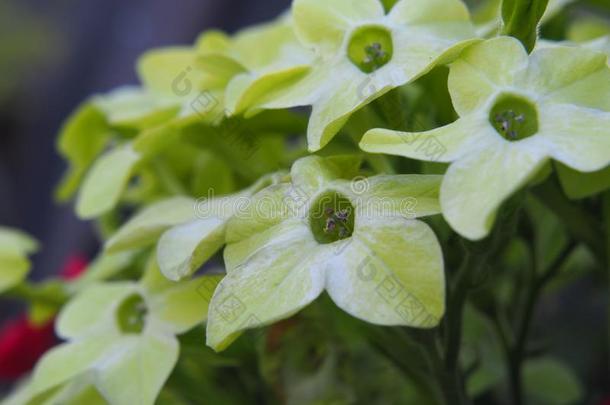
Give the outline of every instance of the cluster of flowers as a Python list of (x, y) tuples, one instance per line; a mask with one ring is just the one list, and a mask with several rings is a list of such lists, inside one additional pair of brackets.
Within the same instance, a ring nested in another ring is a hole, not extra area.
[[(445, 311), (445, 283), (443, 253), (431, 226), (418, 218), (440, 214), (457, 233), (472, 241), (487, 237), (502, 203), (519, 189), (550, 174), (551, 161), (562, 163), (559, 173), (568, 193), (583, 195), (583, 173), (603, 171), (610, 163), (610, 74), (607, 39), (584, 44), (540, 42), (530, 55), (517, 39), (505, 36), (484, 38), (460, 0), (400, 0), (386, 9), (379, 0), (295, 0), (289, 13), (271, 23), (247, 29), (231, 37), (216, 31), (203, 33), (194, 46), (152, 50), (137, 63), (142, 86), (125, 88), (89, 99), (66, 124), (58, 146), (71, 165), (57, 195), (66, 200), (78, 190), (77, 213), (84, 218), (99, 218), (125, 204), (142, 208), (133, 218), (108, 234), (103, 255), (107, 261), (126, 257), (145, 268), (140, 282), (112, 281), (86, 286), (60, 311), (56, 333), (67, 341), (44, 356), (19, 400), (45, 394), (95, 396), (97, 391), (115, 404), (152, 404), (177, 361), (179, 346), (176, 336), (207, 320), (207, 345), (222, 351), (245, 330), (270, 324), (295, 314), (325, 291), (339, 307), (355, 317), (379, 325), (437, 326)], [(355, 123), (372, 104), (441, 66), (449, 66), (448, 88), (458, 119), (453, 123), (418, 133)], [(355, 189), (353, 178), (383, 172), (384, 157), (375, 153), (449, 164), (444, 174), (377, 174), (366, 177), (366, 189)], [(286, 148), (285, 135), (304, 130), (300, 116), (286, 109), (311, 105), (306, 131), (307, 150)], [(224, 247), (225, 271), (192, 275)], [(228, 201), (245, 198), (251, 201), (235, 216)], [(379, 214), (366, 203), (378, 199), (389, 202)], [(223, 197), (196, 200), (210, 188)], [(403, 202), (408, 199), (416, 201), (405, 217)], [(284, 207), (275, 213), (260, 212), (266, 207)]]

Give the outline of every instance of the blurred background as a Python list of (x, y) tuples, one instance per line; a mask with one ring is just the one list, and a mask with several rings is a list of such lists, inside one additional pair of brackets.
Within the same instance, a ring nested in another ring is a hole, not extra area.
[(134, 66), (139, 54), (154, 47), (192, 43), (201, 31), (213, 27), (232, 33), (240, 27), (272, 19), (290, 6), (290, 0), (181, 0), (176, 2), (164, 0), (89, 0), (85, 2), (74, 0), (1, 0), (0, 8), (0, 224), (21, 229), (36, 237), (43, 247), (34, 258), (32, 277), (36, 279), (57, 273), (71, 254), (80, 253), (90, 257), (96, 248), (95, 238), (89, 224), (76, 219), (71, 206), (56, 204), (53, 200), (53, 190), (66, 166), (55, 150), (56, 135), (62, 123), (81, 101), (91, 94), (105, 92), (120, 85), (137, 83)]

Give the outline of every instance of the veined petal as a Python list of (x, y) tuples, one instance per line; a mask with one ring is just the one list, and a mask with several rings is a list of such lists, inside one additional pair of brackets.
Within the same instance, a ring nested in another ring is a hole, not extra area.
[(610, 70), (607, 65), (607, 55), (583, 48), (559, 46), (538, 49), (531, 54), (528, 67), (522, 80), (522, 87), (545, 96), (549, 101), (558, 102), (574, 103), (593, 108), (601, 108), (610, 111)]
[(196, 201), (191, 198), (179, 196), (160, 201), (149, 206), (134, 216), (119, 229), (105, 244), (105, 250), (108, 252), (113, 252), (140, 247), (154, 242), (163, 232), (170, 227), (187, 221), (191, 219), (195, 218)]
[(149, 304), (151, 312), (157, 320), (163, 322), (172, 334), (181, 334), (186, 332), (207, 319), (209, 303), (216, 288), (223, 276), (221, 275), (205, 275), (200, 277), (194, 278), (188, 281), (175, 284), (170, 287), (159, 292), (151, 295)]
[(358, 173), (362, 160), (361, 156), (355, 155), (338, 155), (325, 158), (318, 156), (310, 156), (297, 160), (293, 165), (290, 172), (293, 185), (304, 192), (309, 197), (313, 197), (314, 194), (332, 180), (339, 179), (353, 179)]
[(130, 144), (127, 144), (116, 148), (102, 155), (94, 164), (84, 179), (84, 183), (78, 194), (78, 199), (76, 207), (76, 211), (79, 217), (86, 219), (95, 217), (112, 209), (117, 203), (130, 177), (135, 166), (140, 161), (140, 155), (134, 151)]
[(493, 140), (498, 136), (482, 111), (464, 116), (452, 123), (429, 131), (412, 133), (380, 129), (369, 130), (363, 137), (360, 143), (360, 148), (370, 153), (383, 153), (402, 156), (426, 161), (445, 162), (452, 162)]
[[(438, 198), (442, 176), (436, 175), (381, 175), (360, 179), (350, 183), (343, 193), (350, 195), (356, 210), (356, 218), (369, 218), (373, 219), (378, 217), (387, 218), (401, 217), (409, 219), (424, 216), (440, 214), (440, 206)], [(359, 221), (357, 219), (356, 228)]]
[(63, 308), (58, 317), (56, 329), (59, 336), (65, 339), (78, 338), (88, 336), (94, 336), (100, 333), (118, 331), (116, 325), (116, 311), (122, 300), (135, 293), (137, 290), (136, 284), (125, 282), (117, 282), (117, 283), (97, 285), (92, 286), (84, 290), (74, 298)]
[(302, 43), (323, 53), (335, 51), (340, 47), (346, 30), (352, 25), (361, 21), (377, 18), (384, 15), (384, 8), (379, 0), (335, 0), (331, 1), (321, 0), (294, 0), (292, 7), (293, 22), (296, 35)]
[(417, 327), (432, 327), (438, 324), (444, 312), (445, 304), (445, 287), (442, 252), (436, 237), (428, 225), (419, 221), (395, 218), (393, 219), (375, 219), (357, 227), (350, 244), (333, 260), (327, 273), (326, 288), (333, 301), (344, 310), (356, 317), (372, 323), (384, 325), (405, 325)]
[[(294, 190), (291, 185), (285, 183), (283, 184), (275, 184), (265, 188), (250, 198), (246, 200), (241, 201), (235, 215), (228, 221), (226, 233), (226, 242), (230, 243), (239, 241), (260, 233), (274, 226), (284, 220), (295, 215), (300, 206), (305, 205), (309, 199), (307, 195), (300, 196), (295, 194)], [(290, 203), (294, 201), (294, 206)]]
[(446, 173), (441, 187), (440, 198), (443, 215), (452, 228), (462, 235), (472, 240), (477, 240), (486, 236), (491, 229), (497, 210), (503, 201), (531, 179), (547, 160), (545, 148), (539, 144), (540, 139), (535, 136), (513, 143), (505, 140), (496, 134), (496, 140), (485, 148), (479, 149), (452, 163)]
[(173, 336), (147, 334), (124, 336), (112, 346), (106, 352), (96, 363), (93, 371), (94, 383), (106, 400), (113, 404), (120, 405), (153, 405), (161, 389), (177, 362), (179, 351), (179, 345), (177, 339)]
[(199, 219), (173, 227), (165, 232), (159, 240), (157, 247), (157, 258), (162, 273), (171, 280), (177, 281), (191, 274), (220, 249), (225, 242), (225, 230), (227, 220), (214, 216)]
[(469, 13), (465, 4), (458, 0), (399, 0), (392, 8), (389, 14), (389, 18), (394, 21), (400, 23), (404, 23), (413, 25), (448, 22), (469, 22)]
[(325, 250), (319, 248), (304, 223), (288, 225), (282, 230), (274, 228), (273, 238), (253, 237), (243, 242), (226, 246), (225, 255), (232, 268), (221, 282), (215, 292), (210, 305), (207, 327), (207, 344), (215, 350), (222, 350), (227, 346), (244, 330), (269, 324), (292, 315), (316, 299), (324, 289), (324, 272)]
[(601, 169), (610, 164), (610, 112), (585, 108), (567, 104), (544, 104), (539, 106), (540, 114), (540, 125), (539, 136), (543, 136), (551, 145), (549, 153), (555, 159), (574, 169), (584, 172), (591, 172)]
[(520, 42), (516, 39), (511, 37), (498, 37), (474, 45), (464, 50), (458, 59), (451, 64), (448, 82), (449, 89), (454, 107), (459, 116), (463, 116), (481, 106), (497, 87), (512, 86), (518, 73), (522, 72), (527, 67), (528, 59), (527, 53)]

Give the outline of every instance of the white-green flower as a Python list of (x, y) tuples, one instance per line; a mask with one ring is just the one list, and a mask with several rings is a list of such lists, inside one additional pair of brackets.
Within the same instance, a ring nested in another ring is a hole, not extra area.
[(217, 350), (224, 349), (242, 330), (269, 324), (292, 315), (310, 303), (324, 291), (345, 311), (365, 321), (383, 325), (407, 325), (419, 327), (431, 327), (437, 324), (444, 311), (444, 279), (442, 254), (437, 239), (428, 225), (414, 218), (438, 213), (437, 195), (440, 176), (412, 175), (377, 176), (350, 181), (358, 173), (359, 159), (348, 157), (323, 158), (312, 156), (297, 160), (291, 170), (292, 183), (282, 183), (270, 186), (255, 195), (228, 223), (227, 244), (224, 255), (227, 273), (215, 293), (210, 307), (207, 334), (207, 344)]
[[(446, 126), (422, 133), (405, 133), (381, 129), (370, 130), (362, 139), (361, 146), (366, 151), (399, 155), (424, 160), (452, 162), (444, 177), (440, 194), (441, 207), (445, 218), (456, 231), (470, 239), (484, 238), (491, 229), (497, 209), (504, 200), (530, 180), (551, 158), (581, 172), (592, 172), (603, 168), (610, 163), (610, 72), (604, 54), (572, 47), (558, 47), (536, 50), (529, 57), (516, 38), (500, 37), (473, 46), (465, 51), (450, 67), (449, 88), (454, 108), (461, 118)], [(430, 144), (443, 151), (439, 154), (430, 155)]]
[(84, 377), (92, 383), (108, 402), (113, 404), (140, 405), (153, 404), (158, 394), (178, 359), (179, 345), (175, 335), (183, 333), (205, 320), (210, 296), (219, 280), (219, 276), (205, 276), (177, 284), (166, 281), (152, 265), (141, 283), (127, 282), (116, 282), (94, 285), (82, 291), (63, 308), (59, 315), (56, 326), (58, 335), (67, 341), (48, 352), (39, 362), (33, 373), (29, 395), (35, 395)]
[(38, 246), (37, 242), (26, 234), (17, 230), (0, 226), (0, 294), (22, 282), (27, 276), (30, 266), (30, 262), (27, 256), (37, 250)]
[(467, 9), (460, 0), (403, 0), (394, 5), (387, 16), (380, 1), (376, 0), (294, 0), (292, 8), (292, 17), (295, 33), (303, 45), (315, 51), (317, 58), (308, 74), (294, 85), (270, 95), (270, 100), (259, 107), (266, 108), (281, 108), (310, 105), (312, 109), (308, 130), (308, 146), (311, 151), (316, 151), (326, 145), (345, 123), (353, 112), (392, 89), (412, 81), (437, 65), (445, 63), (452, 59), (474, 36)]

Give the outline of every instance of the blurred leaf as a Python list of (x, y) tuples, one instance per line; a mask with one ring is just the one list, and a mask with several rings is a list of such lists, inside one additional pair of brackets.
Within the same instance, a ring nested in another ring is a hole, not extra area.
[(556, 165), (558, 176), (564, 191), (570, 199), (579, 199), (588, 197), (610, 188), (610, 166), (594, 172), (588, 173), (579, 172), (564, 165), (558, 162)]
[(532, 403), (550, 405), (564, 405), (573, 404), (582, 399), (584, 392), (581, 383), (571, 370), (565, 365), (556, 359), (550, 358), (532, 359), (524, 364), (523, 374), (524, 388), (527, 396), (531, 398)]

